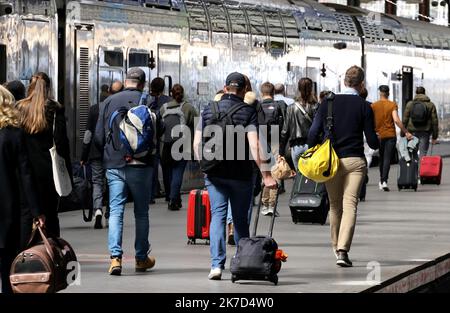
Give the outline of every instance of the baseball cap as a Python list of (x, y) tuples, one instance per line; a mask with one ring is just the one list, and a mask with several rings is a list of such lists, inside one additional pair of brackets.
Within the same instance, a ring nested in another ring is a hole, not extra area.
[(245, 79), (242, 73), (234, 72), (230, 74), (229, 74), (226, 79), (226, 86), (230, 86), (240, 88), (244, 88), (245, 86)]
[(379, 87), (379, 91), (385, 93), (389, 93), (389, 86), (385, 85), (380, 85)]
[(139, 81), (140, 82), (145, 82), (146, 78), (145, 72), (141, 69), (137, 67), (133, 67), (128, 70), (126, 77), (126, 79), (135, 80)]

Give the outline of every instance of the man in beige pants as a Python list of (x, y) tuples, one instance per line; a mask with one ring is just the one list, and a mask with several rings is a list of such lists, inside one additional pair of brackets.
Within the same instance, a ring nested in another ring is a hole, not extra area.
[(335, 176), (326, 183), (330, 205), (330, 220), (332, 247), (337, 259), (336, 264), (343, 267), (351, 267), (352, 263), (348, 256), (355, 228), (358, 199), (361, 187), (366, 174), (367, 168), (364, 152), (363, 132), (365, 134), (369, 147), (375, 150), (380, 145), (374, 129), (374, 121), (373, 112), (370, 106), (359, 94), (364, 87), (364, 71), (355, 65), (347, 70), (345, 77), (345, 87), (343, 93), (335, 96), (332, 106), (332, 126), (331, 133), (325, 128), (328, 108), (326, 101), (320, 106), (310, 130), (307, 143), (310, 148), (320, 142), (320, 133), (325, 130), (325, 134), (331, 139), (334, 149), (340, 161), (338, 170)]

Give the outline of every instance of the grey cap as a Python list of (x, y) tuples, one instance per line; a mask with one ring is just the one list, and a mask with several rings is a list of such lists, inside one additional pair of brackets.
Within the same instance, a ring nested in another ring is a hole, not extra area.
[(126, 77), (127, 78), (125, 79), (136, 80), (142, 83), (143, 82), (145, 82), (146, 78), (145, 72), (141, 69), (137, 67), (133, 67), (128, 70)]

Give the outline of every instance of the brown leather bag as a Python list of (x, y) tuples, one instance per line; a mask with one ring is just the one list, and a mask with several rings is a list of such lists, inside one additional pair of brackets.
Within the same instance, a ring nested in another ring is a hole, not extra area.
[(33, 231), (29, 244), (27, 249), (20, 253), (13, 262), (10, 273), (10, 280), (14, 293), (54, 293), (68, 287), (68, 276), (71, 270), (67, 268), (70, 262), (77, 261), (75, 253), (70, 244), (61, 238), (47, 238), (42, 228), (38, 225)]

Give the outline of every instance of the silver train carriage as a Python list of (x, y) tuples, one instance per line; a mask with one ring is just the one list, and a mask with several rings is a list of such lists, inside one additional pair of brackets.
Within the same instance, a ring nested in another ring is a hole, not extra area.
[[(360, 65), (367, 71), (366, 85), (369, 92), (369, 100), (377, 100), (377, 87), (381, 84), (390, 85), (392, 92), (391, 98), (399, 104), (400, 112), (412, 97), (416, 86), (423, 85), (438, 108), (442, 139), (450, 138), (450, 89), (445, 86), (450, 77), (450, 29), (443, 27), (368, 11), (358, 8), (332, 4), (324, 5), (311, 0), (231, 1), (199, 0), (170, 1), (154, 0), (126, 1), (0, 0), (0, 82), (20, 78), (26, 85), (35, 71), (48, 72), (53, 80), (54, 97), (65, 104), (73, 155), (75, 159), (81, 154), (81, 142), (86, 128), (89, 106), (99, 101), (101, 85), (109, 84), (115, 79), (123, 80), (128, 67), (139, 66), (146, 72), (148, 81), (158, 76), (165, 79), (168, 93), (172, 84), (181, 83), (190, 102), (201, 110), (224, 84), (224, 79), (229, 72), (239, 71), (249, 75), (255, 90), (263, 81), (286, 84), (288, 96), (295, 97), (298, 79), (308, 75), (315, 83), (316, 91), (327, 90), (338, 92), (342, 89), (345, 70), (352, 65)], [(186, 171), (184, 188), (200, 184), (202, 178), (196, 163), (190, 163)]]

